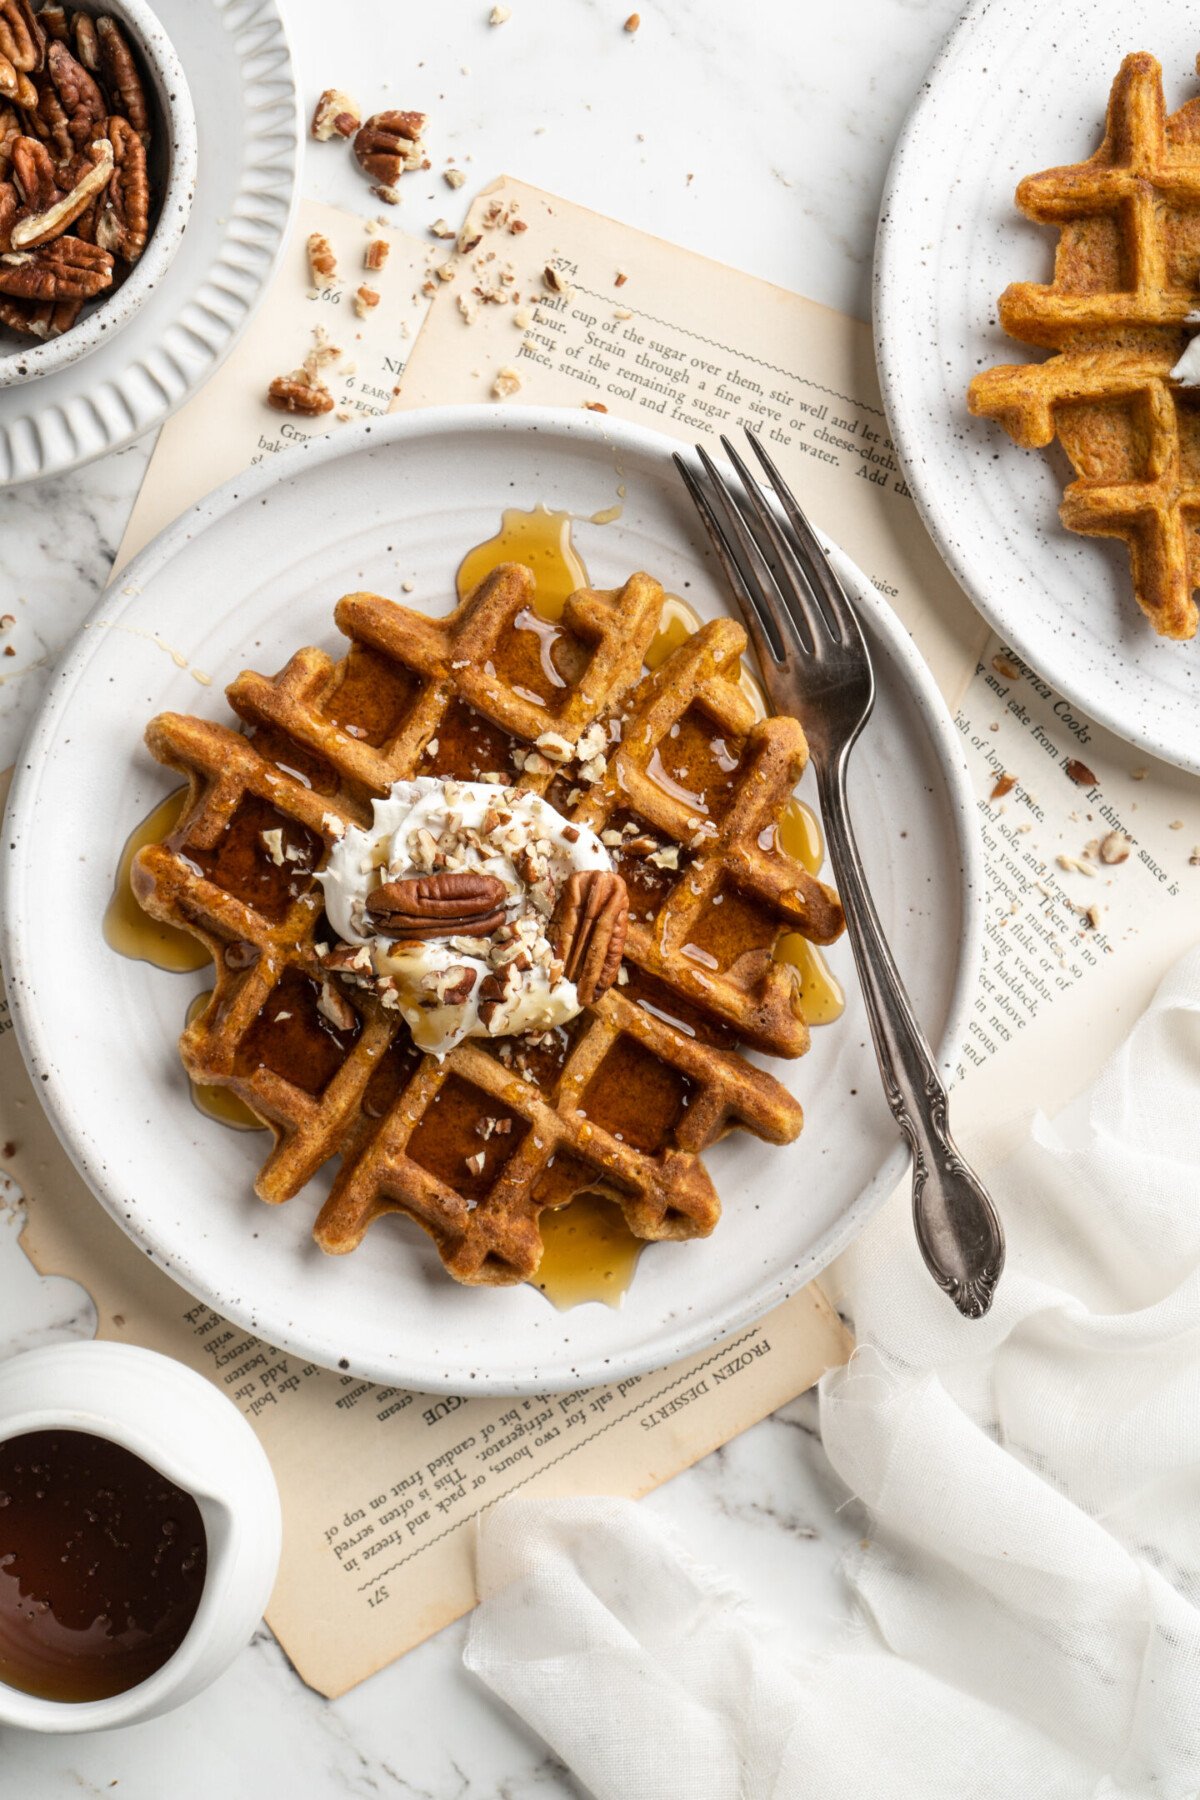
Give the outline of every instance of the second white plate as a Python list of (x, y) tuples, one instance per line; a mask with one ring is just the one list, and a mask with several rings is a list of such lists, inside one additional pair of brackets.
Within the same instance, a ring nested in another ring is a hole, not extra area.
[(998, 634), (1075, 707), (1144, 750), (1200, 773), (1200, 639), (1175, 643), (1157, 637), (1134, 601), (1124, 545), (1070, 534), (1058, 522), (1058, 505), (1071, 469), (1061, 451), (1022, 451), (996, 423), (967, 414), (967, 384), (982, 367), (1039, 358), (1003, 334), (996, 317), (997, 297), (1011, 280), (1049, 280), (1057, 234), (1018, 215), (1012, 195), (1021, 176), (1088, 158), (1101, 144), (1109, 88), (1126, 53), (1148, 49), (1161, 60), (1170, 111), (1197, 92), (1195, 18), (1168, 0), (1149, 0), (1132, 10), (1124, 0), (1098, 0), (1083, 13), (1064, 9), (1059, 0), (1026, 0), (1018, 6), (975, 0), (948, 38), (900, 135), (885, 190), (876, 255), (875, 346), (891, 431), (925, 522), (959, 581)]
[[(451, 1281), (425, 1236), (400, 1218), (380, 1220), (352, 1256), (328, 1259), (310, 1241), (321, 1181), (281, 1208), (266, 1208), (252, 1193), (265, 1138), (223, 1128), (193, 1107), (175, 1046), (189, 999), (207, 978), (174, 976), (114, 954), (100, 930), (123, 840), (179, 780), (153, 762), (141, 743), (144, 723), (163, 708), (228, 717), (220, 688), (245, 666), (274, 672), (300, 643), (337, 644), (331, 609), (342, 592), (369, 587), (441, 614), (451, 605), (458, 556), (494, 533), (502, 506), (544, 503), (586, 519), (625, 494), (618, 520), (576, 531), (593, 582), (608, 587), (644, 567), (710, 618), (725, 611), (720, 576), (670, 457), (674, 444), (650, 432), (578, 412), (465, 408), (401, 415), (308, 443), (219, 491), (161, 535), (126, 569), (56, 673), (20, 759), (5, 831), (3, 960), (23, 1051), (61, 1137), (98, 1197), (135, 1240), (188, 1289), (243, 1326), (314, 1361), (420, 1390), (535, 1392), (605, 1381), (669, 1362), (733, 1331), (809, 1280), (850, 1239), (903, 1169), (906, 1157), (885, 1104), (846, 944), (830, 957), (849, 994), (849, 1008), (800, 1061), (769, 1065), (803, 1100), (807, 1124), (795, 1144), (775, 1149), (738, 1130), (705, 1155), (725, 1211), (710, 1240), (649, 1246), (619, 1312), (593, 1303), (559, 1314), (532, 1288), (469, 1289)], [(851, 802), (873, 892), (918, 1012), (946, 1067), (954, 1063), (974, 985), (978, 950), (979, 851), (974, 808), (951, 721), (904, 629), (863, 577), (840, 558), (874, 649), (877, 708), (851, 763)]]

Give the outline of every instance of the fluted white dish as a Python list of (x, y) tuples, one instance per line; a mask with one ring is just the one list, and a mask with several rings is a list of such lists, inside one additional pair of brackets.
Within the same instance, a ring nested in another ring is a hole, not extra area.
[(77, 360), (0, 391), (0, 486), (63, 473), (123, 446), (160, 423), (213, 373), (246, 327), (281, 254), (295, 204), (302, 133), (296, 75), (278, 0), (155, 0), (155, 13), (178, 56), (191, 92), (197, 128), (195, 191), (188, 221), (175, 255), (122, 329)]

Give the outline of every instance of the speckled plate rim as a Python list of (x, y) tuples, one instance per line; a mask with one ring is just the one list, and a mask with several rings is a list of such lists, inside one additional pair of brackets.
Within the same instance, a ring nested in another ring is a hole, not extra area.
[[(182, 1286), (246, 1330), (318, 1364), (423, 1392), (516, 1394), (560, 1391), (646, 1372), (706, 1348), (749, 1323), (807, 1284), (852, 1241), (905, 1171), (909, 1152), (899, 1140), (831, 1228), (782, 1274), (762, 1280), (742, 1302), (712, 1319), (681, 1313), (650, 1343), (586, 1364), (497, 1377), (487, 1368), (445, 1367), (423, 1354), (381, 1364), (355, 1357), (351, 1331), (332, 1338), (296, 1324), (259, 1295), (252, 1307), (216, 1290), (189, 1262), (187, 1246), (160, 1238), (139, 1218), (103, 1152), (80, 1126), (71, 1092), (56, 1066), (37, 1004), (37, 972), (29, 968), (22, 937), (23, 895), (30, 891), (40, 773), (68, 714), (75, 737), (82, 727), (78, 691), (92, 657), (93, 621), (114, 624), (180, 551), (212, 524), (243, 508), (251, 518), (273, 488), (294, 474), (298, 459), (318, 467), (367, 449), (402, 444), (415, 456), (424, 438), (460, 431), (466, 444), (479, 433), (539, 433), (595, 441), (607, 456), (624, 451), (667, 461), (679, 443), (647, 428), (563, 409), (467, 406), (430, 409), (352, 425), (329, 437), (315, 437), (225, 484), (166, 528), (121, 572), (119, 590), (107, 589), (61, 661), (25, 736), (4, 819), (8, 855), (0, 862), (0, 950), (19, 1047), (56, 1133), (88, 1187), (123, 1230)], [(952, 836), (946, 847), (946, 874), (957, 881), (961, 928), (945, 1023), (935, 1048), (939, 1065), (949, 1078), (966, 1034), (981, 959), (985, 881), (975, 799), (954, 723), (932, 678), (897, 615), (844, 553), (829, 544), (840, 574), (887, 653), (924, 726), (942, 777)]]
[[(970, 478), (946, 479), (929, 457), (932, 434), (946, 428), (946, 421), (932, 422), (922, 405), (923, 385), (917, 373), (953, 358), (961, 375), (962, 427), (976, 424), (966, 413), (966, 387), (976, 368), (970, 349), (985, 350), (987, 361), (1020, 358), (1022, 348), (1005, 339), (1010, 355), (997, 357), (980, 321), (962, 320), (964, 351), (937, 342), (928, 310), (913, 302), (945, 216), (936, 216), (930, 196), (945, 194), (949, 176), (944, 153), (949, 134), (938, 126), (938, 107), (948, 86), (987, 78), (986, 32), (1032, 34), (1040, 28), (1059, 42), (1092, 27), (1089, 17), (1055, 11), (1055, 0), (1043, 0), (1040, 9), (1014, 9), (995, 0), (973, 0), (948, 32), (901, 127), (888, 170), (879, 215), (873, 274), (873, 322), (876, 359), (886, 416), (914, 501), (939, 551), (963, 589), (993, 629), (1071, 704), (1120, 738), (1186, 771), (1200, 774), (1200, 730), (1196, 710), (1155, 682), (1147, 669), (1124, 690), (1114, 681), (1111, 697), (1088, 680), (1071, 653), (1071, 637), (1056, 640), (1042, 630), (1018, 579), (1005, 579), (1006, 547), (972, 510)], [(997, 425), (995, 449), (1005, 456), (1046, 455), (1019, 449)], [(1138, 38), (1153, 36), (1155, 22), (1134, 19)], [(1096, 112), (1102, 120), (1108, 90), (1106, 84), (1095, 94)], [(1080, 538), (1078, 543), (1096, 552), (1103, 540)], [(1200, 638), (1179, 648), (1200, 656)], [(1113, 636), (1113, 658), (1125, 655)], [(1013, 577), (1021, 573), (1009, 553)], [(1149, 622), (1135, 620), (1150, 635)], [(1015, 266), (1010, 279), (1023, 276)]]
[[(200, 157), (206, 155), (205, 116), (220, 110), (222, 95), (206, 86), (199, 56), (190, 65), (180, 43), (183, 8), (192, 22), (211, 14), (211, 30), (229, 34), (242, 77), (236, 100), (244, 130), (237, 183), (220, 216), (222, 228), (216, 252), (199, 275), (188, 264), (188, 231), (157, 284), (154, 308), (144, 304), (112, 338), (63, 367), (0, 390), (0, 489), (70, 472), (127, 445), (160, 424), (215, 373), (244, 333), (283, 255), (298, 204), (298, 178), (304, 128), (295, 62), (282, 7), (272, 0), (154, 0), (159, 20), (182, 63), (201, 134)], [(202, 164), (188, 224), (192, 232), (206, 199)], [(164, 296), (172, 296), (171, 309), (160, 319), (157, 309)]]

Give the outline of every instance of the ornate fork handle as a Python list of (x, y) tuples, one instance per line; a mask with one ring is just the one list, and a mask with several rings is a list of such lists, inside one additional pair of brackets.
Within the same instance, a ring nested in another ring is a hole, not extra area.
[(965, 1317), (978, 1318), (988, 1310), (1005, 1259), (1002, 1225), (982, 1184), (958, 1152), (948, 1129), (946, 1092), (884, 936), (867, 884), (849, 817), (845, 788), (846, 746), (830, 756), (814, 755), (825, 828), (888, 1102), (913, 1156), (913, 1211), (917, 1240), (930, 1272)]

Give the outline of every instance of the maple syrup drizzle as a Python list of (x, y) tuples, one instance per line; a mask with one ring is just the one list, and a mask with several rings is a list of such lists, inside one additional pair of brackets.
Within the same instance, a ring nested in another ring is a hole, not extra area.
[(503, 563), (518, 562), (529, 568), (535, 580), (534, 608), (542, 618), (557, 623), (570, 594), (589, 584), (586, 568), (572, 541), (573, 514), (552, 510), (541, 504), (530, 510), (511, 508), (503, 510), (500, 529), (493, 537), (467, 551), (458, 568), (455, 584), (460, 601), (466, 598), (486, 576)]
[(103, 921), (103, 934), (110, 947), (120, 954), (170, 972), (193, 972), (206, 966), (210, 959), (206, 947), (190, 934), (152, 918), (138, 903), (130, 883), (133, 858), (144, 847), (161, 842), (171, 833), (182, 812), (188, 789), (182, 788), (165, 798), (128, 836), (120, 856), (112, 894)]
[(646, 1243), (631, 1233), (617, 1204), (594, 1194), (582, 1193), (566, 1205), (541, 1212), (539, 1222), (545, 1250), (533, 1284), (558, 1309), (564, 1311), (589, 1301), (598, 1301), (615, 1309), (620, 1307)]
[[(227, 1126), (240, 1130), (262, 1130), (267, 1129), (262, 1120), (232, 1091), (223, 1087), (196, 1082), (189, 1077), (192, 1101), (199, 1111)], [(187, 1009), (184, 1023), (190, 1025), (206, 1007), (211, 997), (212, 990), (207, 990), (193, 997)]]

